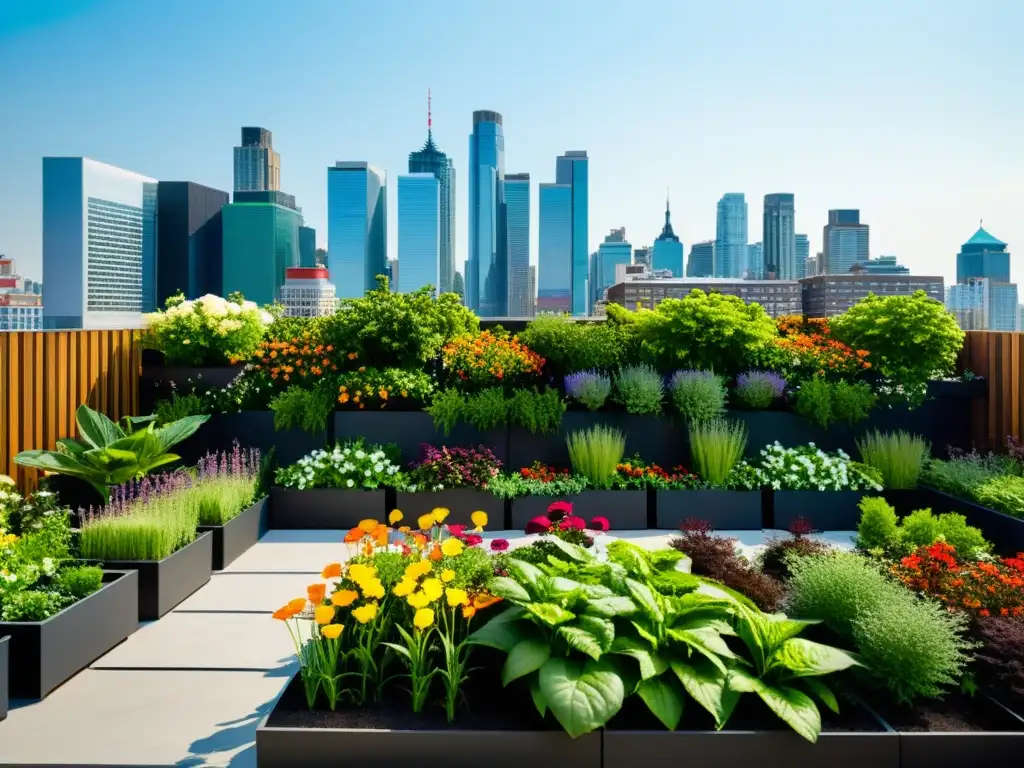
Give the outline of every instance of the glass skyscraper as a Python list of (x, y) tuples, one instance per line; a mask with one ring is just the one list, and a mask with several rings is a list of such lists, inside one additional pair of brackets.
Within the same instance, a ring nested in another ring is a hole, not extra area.
[(714, 276), (715, 252), (715, 241), (705, 241), (692, 244), (688, 259), (686, 277), (710, 277)]
[(365, 162), (336, 162), (334, 166), (328, 168), (328, 205), (327, 210), (328, 242), (328, 267), (331, 280), (336, 286), (338, 298), (360, 298), (367, 291), (376, 287), (376, 277), (387, 273), (387, 213), (386, 172)]
[(567, 185), (571, 188), (571, 210), (572, 226), (571, 255), (571, 314), (576, 315), (587, 315), (589, 308), (588, 294), (589, 274), (589, 254), (588, 239), (589, 217), (589, 164), (586, 151), (568, 151), (556, 159), (556, 184)]
[[(763, 213), (763, 255), (764, 263), (761, 271), (765, 279), (795, 280), (798, 276), (795, 234), (795, 199), (792, 193), (775, 193), (765, 195)], [(753, 271), (759, 268), (752, 264), (748, 267)]]
[(181, 291), (190, 300), (209, 293), (222, 296), (222, 207), (230, 202), (228, 193), (191, 182), (166, 182), (160, 181), (157, 192), (157, 306), (162, 308), (167, 298)]
[(573, 309), (573, 281), (572, 246), (573, 242), (572, 187), (567, 184), (543, 184), (539, 184), (539, 241), (537, 310), (546, 313), (571, 313)]
[(428, 138), (422, 149), (408, 154), (408, 170), (410, 174), (425, 173), (433, 174), (439, 183), (440, 219), (439, 239), (440, 265), (439, 277), (436, 286), (438, 293), (448, 293), (454, 291), (455, 238), (455, 213), (456, 175), (452, 160), (434, 144), (432, 136), (432, 119), (428, 113)]
[(466, 279), (466, 305), (482, 317), (498, 317), (507, 315), (507, 247), (505, 227), (504, 170), (504, 143), (501, 114), (493, 111), (481, 110), (473, 113), (473, 129), (469, 143), (469, 254)]
[(225, 295), (238, 290), (248, 299), (262, 305), (276, 301), (288, 268), (298, 267), (300, 259), (299, 229), (303, 222), (302, 215), (296, 209), (272, 203), (236, 203), (225, 205), (222, 211), (223, 247), (222, 289)]
[(994, 237), (983, 228), (979, 229), (963, 246), (957, 256), (957, 282), (962, 283), (971, 277), (987, 278), (995, 282), (1009, 283), (1010, 279), (1010, 253), (1006, 252), (1007, 244)]
[(823, 262), (818, 266), (821, 274), (847, 274), (856, 263), (869, 261), (869, 226), (860, 222), (860, 211), (856, 209), (835, 209), (828, 212), (829, 220), (823, 231)]
[(740, 267), (740, 276), (749, 279), (765, 279), (764, 268), (765, 264), (764, 253), (764, 247), (762, 241), (746, 245), (744, 256), (744, 260)]
[(946, 306), (957, 318), (960, 327), (965, 330), (1020, 331), (1020, 322), (1017, 285), (1012, 283), (995, 283), (987, 278), (969, 277), (963, 282), (949, 287), (947, 291)]
[(406, 293), (427, 286), (437, 289), (440, 283), (441, 207), (441, 183), (433, 173), (414, 173), (398, 176), (398, 258), (399, 274), (391, 289)]
[(796, 233), (795, 240), (797, 275), (794, 279), (801, 279), (807, 276), (807, 268), (810, 257), (810, 245), (808, 236), (806, 234)]
[(527, 317), (533, 315), (533, 301), (529, 286), (530, 258), (530, 176), (527, 172), (518, 174), (505, 174), (505, 193), (507, 217), (508, 305), (508, 315), (512, 317)]
[(684, 247), (678, 236), (673, 231), (670, 218), (670, 208), (668, 198), (666, 198), (665, 222), (662, 232), (656, 239), (653, 246), (652, 267), (653, 271), (667, 270), (671, 272), (672, 277), (684, 277)]
[[(594, 302), (604, 300), (606, 290), (616, 283), (616, 265), (628, 265), (632, 263), (632, 245), (626, 240), (624, 228), (614, 229), (605, 238), (604, 242), (600, 244), (595, 255), (595, 264), (592, 296)], [(593, 308), (593, 302), (590, 308), (591, 312)]]
[(300, 226), (299, 232), (300, 266), (306, 268), (312, 268), (316, 266), (316, 233), (315, 228), (304, 226)]
[(43, 269), (46, 292), (44, 311), (44, 328), (71, 328), (139, 327), (142, 313), (156, 309), (156, 232), (157, 186), (156, 180), (82, 157), (43, 158)]
[(241, 132), (241, 146), (234, 147), (234, 191), (264, 191), (280, 189), (280, 155), (272, 149), (272, 132), (259, 127), (242, 127)]
[(715, 277), (741, 278), (745, 259), (748, 239), (747, 204), (743, 193), (727, 193), (718, 201), (717, 208), (716, 241), (715, 250)]

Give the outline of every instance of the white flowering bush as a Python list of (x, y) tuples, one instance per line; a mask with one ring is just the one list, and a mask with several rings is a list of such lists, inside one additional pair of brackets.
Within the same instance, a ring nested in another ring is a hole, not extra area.
[(377, 446), (367, 447), (360, 441), (335, 446), (332, 450), (316, 450), (289, 466), (279, 469), (276, 474), (276, 483), (281, 486), (294, 489), (331, 488), (361, 490), (374, 490), (394, 484), (400, 471), (399, 466), (391, 460), (383, 449)]
[(853, 461), (842, 449), (833, 454), (821, 450), (813, 443), (793, 448), (785, 448), (777, 441), (762, 449), (757, 460), (742, 461), (733, 470), (728, 483), (730, 487), (751, 490), (767, 487), (777, 490), (856, 491), (880, 491), (882, 487), (876, 472), (865, 465)]
[(209, 294), (195, 300), (185, 300), (181, 293), (168, 299), (164, 310), (144, 315), (143, 320), (148, 332), (147, 344), (163, 353), (168, 365), (209, 366), (232, 364), (252, 358), (264, 336), (268, 325), (274, 321), (273, 315), (259, 308), (253, 301), (231, 300)]

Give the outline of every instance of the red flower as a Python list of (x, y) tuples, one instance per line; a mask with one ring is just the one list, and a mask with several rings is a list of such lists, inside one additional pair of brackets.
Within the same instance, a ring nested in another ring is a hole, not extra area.
[(536, 533), (546, 533), (551, 529), (552, 525), (551, 520), (546, 516), (539, 516), (530, 520), (525, 527), (525, 531), (527, 534)]
[(463, 538), (465, 533), (466, 525), (460, 524), (453, 524), (448, 526), (448, 530), (451, 535), (457, 538)]
[(560, 521), (560, 526), (562, 530), (570, 530), (568, 529), (583, 530), (586, 526), (585, 521), (580, 517), (572, 515), (568, 515)]
[(491, 550), (497, 552), (504, 552), (509, 548), (509, 544), (508, 540), (504, 539), (495, 539), (491, 541), (490, 546)]
[(590, 522), (588, 527), (593, 530), (604, 532), (608, 531), (610, 528), (610, 524), (607, 518), (600, 516), (595, 516)]
[(547, 510), (548, 515), (553, 518), (558, 517), (555, 519), (565, 516), (571, 515), (573, 511), (573, 506), (571, 502), (566, 501), (557, 501), (550, 504)]
[(483, 537), (478, 534), (468, 534), (463, 537), (463, 540), (467, 546), (471, 547), (476, 546), (482, 543)]

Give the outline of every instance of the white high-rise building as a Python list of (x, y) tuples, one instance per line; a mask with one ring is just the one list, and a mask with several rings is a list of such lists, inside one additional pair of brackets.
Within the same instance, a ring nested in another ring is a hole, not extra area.
[(286, 269), (286, 280), (280, 291), (281, 303), (284, 307), (286, 317), (320, 317), (332, 315), (337, 310), (337, 303), (335, 287), (329, 280), (328, 269), (320, 267), (301, 267)]

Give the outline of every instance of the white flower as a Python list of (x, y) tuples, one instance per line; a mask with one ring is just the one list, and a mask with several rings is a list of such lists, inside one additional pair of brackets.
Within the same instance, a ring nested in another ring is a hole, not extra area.
[(354, 486), (354, 482), (351, 478), (346, 481), (346, 487), (351, 488)]

